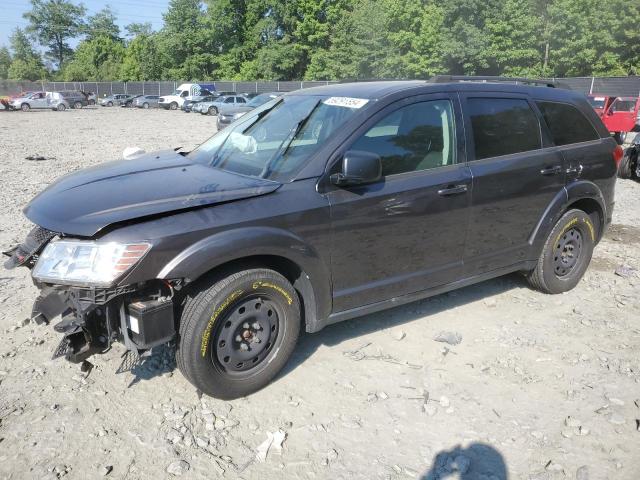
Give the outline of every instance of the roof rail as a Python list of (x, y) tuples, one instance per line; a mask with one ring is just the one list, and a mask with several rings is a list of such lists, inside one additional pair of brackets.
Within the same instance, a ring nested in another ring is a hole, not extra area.
[(544, 86), (552, 88), (570, 88), (567, 86), (555, 81), (540, 79), (535, 79), (520, 77), (485, 76), (468, 76), (446, 75), (436, 75), (427, 82), (432, 83), (470, 82), (481, 82), (485, 83), (498, 82), (504, 82), (517, 84), (536, 85)]

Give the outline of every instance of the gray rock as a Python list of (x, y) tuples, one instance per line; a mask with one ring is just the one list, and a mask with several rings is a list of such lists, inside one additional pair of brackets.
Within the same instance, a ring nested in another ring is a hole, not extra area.
[(406, 337), (406, 333), (402, 330), (396, 330), (392, 332), (392, 336), (396, 341), (400, 341), (404, 339)]
[(438, 342), (446, 343), (450, 345), (459, 345), (462, 341), (462, 336), (459, 332), (454, 332), (442, 331), (436, 335), (433, 339)]
[(622, 425), (626, 423), (625, 419), (621, 416), (621, 415), (613, 413), (609, 418), (609, 422), (615, 425)]
[(180, 476), (187, 472), (190, 468), (190, 464), (184, 460), (177, 460), (168, 465), (166, 472), (172, 475), (176, 476)]
[(113, 466), (111, 465), (106, 465), (102, 467), (101, 466), (100, 473), (102, 476), (106, 476), (110, 474), (113, 469)]
[(577, 469), (575, 478), (577, 479), (575, 480), (587, 480), (589, 479), (589, 475), (588, 466), (584, 465)]

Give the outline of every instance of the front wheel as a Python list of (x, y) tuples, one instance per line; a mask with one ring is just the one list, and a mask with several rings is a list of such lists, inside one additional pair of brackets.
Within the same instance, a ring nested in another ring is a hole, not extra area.
[(624, 155), (620, 162), (618, 169), (618, 177), (626, 179), (632, 178), (635, 176), (636, 168), (638, 160), (638, 152), (636, 147), (630, 147), (625, 150)]
[(66, 106), (63, 104), (59, 104), (57, 107), (57, 111), (62, 112), (60, 111), (64, 111), (66, 110)]
[(533, 287), (545, 293), (554, 294), (562, 293), (574, 288), (582, 278), (590, 262), (596, 240), (597, 231), (592, 218), (582, 210), (572, 209), (563, 215), (553, 228), (546, 241), (537, 264), (533, 271), (529, 273), (528, 280)]
[(144, 104), (143, 102), (143, 107), (144, 109), (148, 109), (149, 107), (149, 103), (145, 102)]
[(109, 101), (107, 104), (108, 107), (113, 107), (113, 102)]
[(25, 112), (29, 111), (31, 107), (30, 106), (28, 103), (24, 103), (21, 105), (21, 109), (24, 113)]
[(188, 298), (181, 318), (180, 335), (176, 357), (178, 367), (190, 382), (206, 395), (224, 399), (232, 399), (248, 395), (267, 385), (284, 366), (295, 347), (299, 333), (301, 316), (299, 299), (291, 284), (279, 273), (266, 269), (251, 269), (239, 272), (222, 279), (205, 281), (193, 295)]
[(83, 105), (82, 104), (82, 103), (78, 101), (79, 102), (75, 102), (73, 108), (76, 109), (81, 109)]
[(170, 105), (170, 110), (176, 110), (178, 108), (178, 104), (176, 102), (172, 102)]
[(208, 114), (214, 116), (218, 114), (218, 110), (217, 108), (212, 106), (213, 107), (209, 107), (208, 112)]

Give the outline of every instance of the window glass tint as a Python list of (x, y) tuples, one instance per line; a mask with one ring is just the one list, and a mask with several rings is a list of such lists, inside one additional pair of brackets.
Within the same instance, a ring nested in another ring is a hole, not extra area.
[(632, 99), (616, 99), (612, 106), (611, 110), (615, 112), (634, 112), (635, 106), (636, 101)]
[(455, 160), (454, 143), (454, 123), (451, 103), (447, 100), (438, 100), (408, 105), (390, 113), (369, 130), (352, 145), (350, 149), (375, 153), (381, 156), (384, 176), (439, 167), (453, 164)]
[(594, 140), (598, 139), (599, 136), (590, 122), (578, 109), (571, 105), (552, 102), (537, 102), (545, 121), (548, 126), (554, 141), (555, 145), (564, 145)]
[(541, 148), (541, 139), (538, 119), (526, 100), (522, 99), (488, 98), (469, 98), (468, 103), (469, 115), (472, 126), (475, 150), (475, 158), (480, 159), (528, 151)]

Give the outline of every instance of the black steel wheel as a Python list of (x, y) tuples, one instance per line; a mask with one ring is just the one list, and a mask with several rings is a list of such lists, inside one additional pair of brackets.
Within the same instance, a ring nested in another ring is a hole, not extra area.
[(219, 398), (229, 399), (245, 396), (267, 385), (285, 364), (295, 347), (299, 333), (301, 316), (299, 299), (291, 284), (281, 275), (273, 270), (258, 268), (241, 271), (227, 276), (204, 280), (187, 300), (180, 320), (180, 335), (176, 357), (178, 366), (188, 380), (204, 393)]
[(597, 214), (589, 215), (582, 210), (572, 209), (565, 213), (558, 221), (547, 238), (536, 266), (528, 275), (529, 281), (533, 287), (544, 292), (553, 294), (568, 291), (575, 287), (582, 277), (589, 265), (594, 247), (598, 237), (599, 222)]

